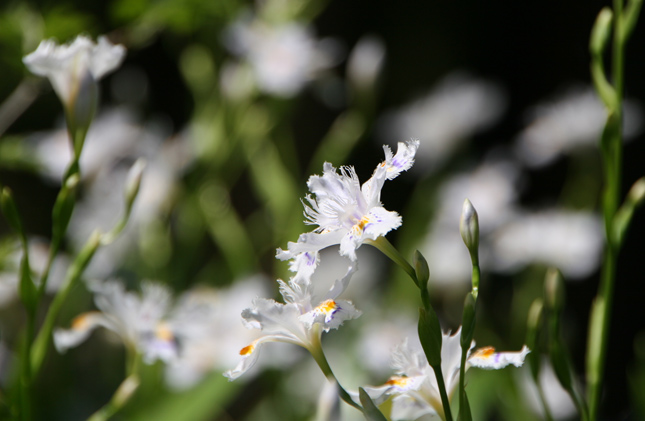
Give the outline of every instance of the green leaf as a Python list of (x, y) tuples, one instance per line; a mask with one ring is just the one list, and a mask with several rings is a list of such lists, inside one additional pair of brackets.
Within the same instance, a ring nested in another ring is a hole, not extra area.
[(25, 251), (21, 260), (20, 271), (20, 284), (19, 288), (20, 298), (25, 307), (30, 314), (34, 314), (37, 306), (38, 296), (36, 288), (31, 277), (31, 272), (27, 252)]
[(459, 421), (472, 421), (472, 416), (470, 406), (467, 395), (465, 392), (460, 396), (460, 402), (459, 406), (460, 408), (459, 413), (457, 419)]
[(361, 404), (363, 407), (363, 413), (367, 421), (387, 421), (386, 417), (384, 416), (373, 402), (370, 397), (365, 390), (361, 387), (359, 387), (359, 397)]
[(429, 364), (433, 367), (440, 366), (441, 362), (442, 333), (438, 318), (432, 307), (426, 309), (422, 308), (418, 309), (420, 314), (419, 319), (418, 330), (419, 338)]
[(11, 191), (8, 187), (3, 187), (0, 197), (0, 207), (7, 221), (14, 230), (24, 237), (24, 234), (20, 217)]
[(68, 178), (57, 196), (52, 212), (52, 243), (57, 246), (63, 239), (73, 211), (75, 203), (76, 190), (79, 180), (78, 174), (74, 174)]
[(418, 285), (420, 288), (424, 289), (427, 285), (430, 276), (429, 269), (427, 262), (423, 255), (417, 250), (414, 255), (414, 264)]

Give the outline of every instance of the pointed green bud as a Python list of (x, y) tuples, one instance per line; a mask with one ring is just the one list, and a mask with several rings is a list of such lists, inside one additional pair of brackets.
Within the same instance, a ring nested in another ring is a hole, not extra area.
[(554, 268), (548, 268), (545, 281), (545, 297), (548, 308), (552, 310), (554, 313), (559, 314), (563, 308), (564, 304), (565, 296), (564, 282), (560, 271)]
[(431, 306), (426, 309), (422, 308), (419, 309), (419, 319), (418, 330), (419, 338), (430, 366), (435, 367), (441, 367), (441, 361), (442, 333), (438, 318)]
[(58, 247), (64, 236), (73, 212), (76, 200), (76, 190), (80, 180), (79, 175), (76, 173), (68, 177), (61, 189), (58, 195), (52, 211), (52, 242), (55, 247)]
[(600, 12), (597, 17), (591, 33), (589, 49), (592, 55), (601, 56), (605, 49), (607, 44), (611, 37), (613, 14), (611, 8), (605, 7)]
[(589, 324), (589, 329), (587, 351), (586, 369), (587, 381), (591, 384), (597, 384), (602, 377), (599, 371), (603, 365), (598, 362), (600, 362), (602, 351), (603, 329), (604, 314), (606, 310), (605, 299), (601, 296), (597, 296), (592, 305)]
[(462, 319), (461, 344), (462, 349), (464, 348), (469, 349), (474, 335), (475, 323), (475, 314), (476, 316), (475, 307), (476, 301), (472, 294), (468, 293), (465, 300), (464, 305)]
[(430, 276), (429, 272), (429, 268), (426, 260), (424, 256), (417, 250), (414, 255), (413, 259), (417, 279), (419, 287), (423, 289), (427, 288), (427, 284)]
[(27, 310), (29, 314), (34, 315), (36, 310), (38, 298), (37, 290), (31, 277), (31, 271), (27, 252), (26, 251), (21, 260), (20, 269), (20, 276), (19, 293), (21, 301)]
[(125, 187), (125, 191), (126, 209), (130, 210), (138, 194), (140, 187), (142, 176), (147, 163), (145, 159), (139, 158), (131, 168), (128, 174)]
[(634, 213), (637, 208), (641, 206), (645, 198), (645, 177), (642, 177), (634, 183), (629, 192), (624, 203), (618, 210), (615, 215), (613, 224), (614, 228), (614, 240), (617, 246), (621, 246), (623, 242), (625, 234), (631, 222)]
[(0, 205), (3, 213), (6, 219), (10, 226), (22, 236), (24, 237), (24, 233), (23, 230), (20, 216), (17, 208), (11, 191), (8, 187), (3, 187), (0, 198)]
[(471, 202), (466, 198), (462, 208), (462, 212), (460, 220), (460, 232), (463, 240), (470, 253), (473, 264), (474, 265), (478, 264), (479, 227), (478, 215)]
[(359, 397), (361, 404), (363, 407), (363, 413), (367, 421), (385, 421), (387, 420), (384, 415), (383, 415), (367, 393), (362, 387), (359, 387)]
[(627, 4), (624, 11), (624, 20), (623, 31), (622, 36), (625, 41), (629, 38), (638, 20), (638, 16), (639, 16), (642, 5), (642, 0), (630, 0)]
[(527, 356), (534, 381), (537, 381), (540, 369), (540, 353), (538, 350), (538, 336), (540, 328), (544, 306), (542, 299), (538, 298), (533, 301), (529, 310), (527, 326), (526, 346), (533, 351)]

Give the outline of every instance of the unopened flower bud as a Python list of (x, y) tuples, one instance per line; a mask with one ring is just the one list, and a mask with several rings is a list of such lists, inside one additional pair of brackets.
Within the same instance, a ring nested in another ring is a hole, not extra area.
[(545, 282), (545, 295), (547, 306), (556, 313), (559, 313), (563, 307), (565, 298), (564, 283), (560, 271), (554, 268), (550, 268), (547, 272)]
[(610, 38), (611, 34), (613, 14), (610, 8), (606, 7), (600, 11), (597, 17), (591, 33), (590, 42), (590, 50), (593, 55), (601, 56)]
[(126, 205), (128, 209), (131, 209), (132, 205), (138, 194), (140, 187), (142, 176), (147, 163), (145, 159), (139, 158), (131, 168), (128, 174), (125, 186), (125, 193)]
[(13, 199), (11, 191), (8, 187), (4, 187), (0, 195), (0, 204), (2, 211), (11, 227), (15, 230), (22, 235), (23, 233), (21, 220), (17, 208)]
[(471, 202), (466, 198), (462, 208), (462, 212), (460, 222), (460, 232), (463, 240), (471, 255), (474, 265), (478, 262), (479, 228), (478, 215)]

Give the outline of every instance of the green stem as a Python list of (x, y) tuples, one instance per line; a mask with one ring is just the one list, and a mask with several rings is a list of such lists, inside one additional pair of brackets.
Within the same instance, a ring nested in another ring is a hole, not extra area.
[[(309, 350), (314, 359), (329, 381), (335, 382), (338, 388), (339, 395), (343, 401), (362, 412), (363, 412), (363, 408), (355, 402), (353, 400), (349, 394), (340, 384), (333, 372), (324, 354), (320, 340), (320, 335), (313, 334), (312, 346)], [(316, 325), (318, 329), (320, 329), (319, 325)]]
[(406, 259), (401, 254), (385, 237), (381, 236), (374, 240), (367, 239), (365, 243), (370, 245), (376, 248), (398, 265), (403, 269), (419, 288), (424, 289), (419, 283), (414, 269)]
[[(605, 174), (605, 191), (603, 197), (603, 207), (606, 237), (606, 243), (599, 295), (603, 299), (604, 305), (599, 307), (601, 312), (598, 327), (601, 331), (596, 334), (590, 331), (590, 338), (597, 338), (599, 344), (590, 344), (588, 356), (593, 352), (597, 352), (597, 357), (589, 361), (589, 390), (588, 395), (590, 420), (595, 421), (598, 416), (606, 355), (609, 337), (610, 319), (613, 300), (613, 294), (616, 275), (616, 263), (618, 255), (618, 244), (614, 240), (618, 237), (614, 235), (614, 220), (618, 207), (621, 183), (622, 145), (622, 108), (624, 76), (624, 50), (626, 38), (624, 32), (623, 0), (614, 0), (614, 27), (612, 71), (616, 100), (616, 106), (614, 110), (609, 110), (610, 116), (607, 124), (615, 124), (607, 143), (603, 150)], [(593, 351), (594, 347), (598, 347), (597, 351)]]
[(440, 394), (444, 411), (444, 419), (447, 421), (452, 421), (452, 417), (449, 399), (446, 389), (443, 375), (441, 366), (437, 365), (432, 367), (435, 373), (435, 375), (439, 389)]
[(62, 287), (55, 296), (46, 315), (42, 326), (34, 343), (34, 349), (31, 358), (31, 367), (32, 373), (38, 373), (45, 356), (56, 319), (65, 301), (71, 290), (75, 287), (83, 272), (99, 246), (101, 237), (101, 233), (95, 232), (90, 238), (73, 263), (68, 272)]

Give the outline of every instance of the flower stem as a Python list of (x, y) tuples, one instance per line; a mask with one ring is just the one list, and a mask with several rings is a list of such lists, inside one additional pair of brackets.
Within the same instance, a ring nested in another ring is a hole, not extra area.
[(623, 11), (623, 0), (614, 0), (613, 5), (614, 27), (612, 57), (612, 75), (615, 94), (614, 107), (609, 107), (607, 122), (601, 140), (601, 144), (605, 181), (602, 203), (604, 217), (606, 240), (600, 287), (595, 303), (592, 309), (587, 356), (587, 367), (589, 414), (589, 419), (595, 421), (598, 416), (607, 350), (614, 289), (616, 278), (616, 266), (620, 244), (616, 232), (616, 214), (620, 200), (621, 184), (622, 146), (622, 131), (624, 76), (624, 57), (625, 45), (639, 9), (640, 0), (631, 0), (627, 10)]
[(371, 245), (380, 251), (403, 269), (419, 288), (425, 289), (419, 284), (415, 270), (412, 266), (390, 242), (385, 237), (381, 236), (374, 240), (365, 240), (365, 243)]
[(451, 421), (453, 420), (451, 412), (450, 403), (447, 392), (442, 371), (441, 365), (437, 365), (432, 367), (434, 371), (438, 386), (444, 411), (444, 417), (446, 421)]
[[(313, 334), (312, 346), (309, 350), (314, 359), (328, 380), (336, 383), (341, 399), (351, 406), (363, 412), (363, 408), (353, 400), (349, 394), (340, 384), (333, 372), (323, 352), (320, 340), (320, 335)], [(313, 328), (320, 329), (319, 325)]]

